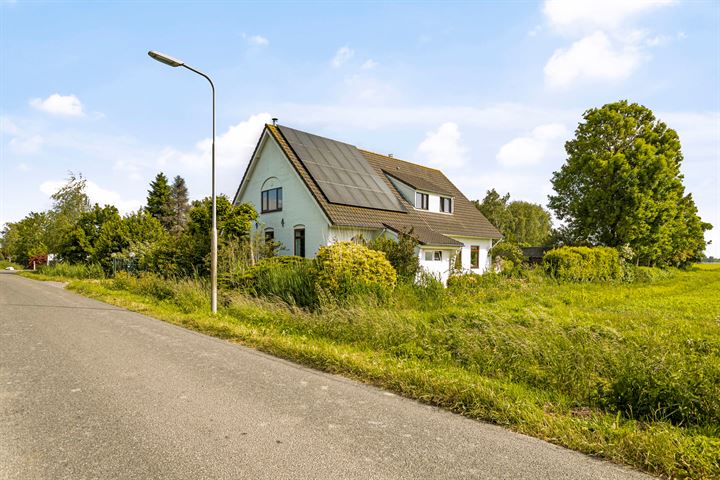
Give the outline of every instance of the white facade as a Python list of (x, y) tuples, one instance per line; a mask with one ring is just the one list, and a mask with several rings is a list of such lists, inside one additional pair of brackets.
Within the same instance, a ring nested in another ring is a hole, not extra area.
[[(472, 273), (483, 274), (490, 266), (490, 262), (489, 251), (492, 247), (492, 240), (488, 239), (454, 236), (449, 235), (447, 236), (462, 243), (463, 243), (461, 254), (462, 271), (466, 273)], [(472, 246), (478, 246), (478, 266), (474, 267), (471, 263), (471, 254)]]
[[(490, 266), (489, 251), (492, 246), (492, 240), (479, 238), (447, 236), (464, 244), (462, 247), (454, 247), (440, 246), (436, 247), (423, 245), (418, 249), (420, 267), (425, 271), (444, 283), (446, 283), (450, 274), (456, 271), (457, 255), (460, 255), (460, 273), (470, 273), (483, 274)], [(473, 247), (477, 247), (477, 267), (471, 264)]]
[[(261, 143), (246, 180), (237, 199), (240, 203), (251, 203), (260, 214), (257, 228), (261, 230), (272, 229), (275, 240), (281, 243), (280, 255), (294, 255), (294, 241), (295, 229), (305, 227), (305, 257), (314, 257), (320, 247), (327, 244), (330, 237), (329, 229), (330, 223), (313, 197), (276, 142), (266, 134)], [(268, 189), (282, 187), (282, 210), (261, 214), (261, 192)]]

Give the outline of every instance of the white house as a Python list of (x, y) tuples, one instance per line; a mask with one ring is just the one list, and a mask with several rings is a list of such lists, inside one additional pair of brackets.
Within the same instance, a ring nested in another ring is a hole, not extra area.
[(348, 144), (274, 124), (265, 127), (234, 198), (234, 204), (251, 203), (260, 213), (256, 228), (263, 229), (266, 237), (282, 243), (280, 254), (313, 257), (321, 246), (359, 238), (370, 240), (382, 235), (396, 237), (401, 232), (411, 233), (419, 243), (417, 254), (422, 268), (445, 282), (451, 270), (481, 273), (489, 266), (488, 250), (502, 235), (480, 212), (445, 176), (441, 171), (359, 149)]

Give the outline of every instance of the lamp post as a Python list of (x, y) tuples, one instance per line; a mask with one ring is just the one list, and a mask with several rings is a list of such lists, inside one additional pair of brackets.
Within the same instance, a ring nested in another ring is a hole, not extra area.
[(211, 245), (211, 307), (212, 313), (217, 313), (217, 218), (216, 189), (215, 154), (215, 87), (210, 77), (204, 73), (186, 64), (182, 61), (160, 53), (155, 51), (149, 51), (148, 55), (152, 58), (171, 67), (183, 67), (205, 78), (210, 84), (212, 92), (212, 222)]

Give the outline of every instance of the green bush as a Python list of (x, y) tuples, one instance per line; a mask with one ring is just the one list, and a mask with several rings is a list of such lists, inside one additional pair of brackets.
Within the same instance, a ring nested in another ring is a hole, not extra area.
[(623, 272), (617, 250), (607, 247), (562, 247), (546, 252), (543, 258), (543, 265), (547, 273), (556, 279), (579, 282), (619, 280), (623, 278)]
[(513, 265), (518, 266), (522, 264), (523, 260), (523, 253), (521, 248), (516, 244), (505, 241), (501, 241), (490, 250), (490, 256), (494, 263), (496, 258), (499, 258), (512, 262)]
[(350, 242), (341, 242), (320, 248), (316, 257), (317, 279), (317, 286), (333, 298), (341, 300), (364, 291), (371, 291), (381, 295), (386, 294), (394, 287), (397, 279), (396, 271), (387, 259), (384, 253), (370, 249), (362, 245)]
[(452, 275), (447, 279), (447, 288), (452, 291), (471, 291), (475, 290), (481, 286), (482, 279), (482, 275), (471, 273), (468, 274)]
[(653, 267), (646, 267), (640, 266), (635, 268), (635, 282), (644, 283), (652, 283), (670, 278), (672, 276), (672, 272), (670, 270)]
[(418, 243), (416, 239), (409, 234), (403, 233), (399, 233), (397, 241), (381, 236), (367, 244), (368, 248), (385, 253), (388, 260), (395, 269), (397, 273), (398, 280), (406, 282), (415, 282), (419, 268), (419, 258), (416, 250)]

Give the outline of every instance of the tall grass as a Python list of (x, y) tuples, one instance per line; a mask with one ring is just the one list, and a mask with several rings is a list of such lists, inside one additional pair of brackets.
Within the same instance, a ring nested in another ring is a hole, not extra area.
[(76, 279), (101, 279), (105, 278), (105, 274), (101, 266), (97, 263), (81, 264), (57, 263), (41, 266), (36, 270), (40, 274), (49, 277), (54, 277)]

